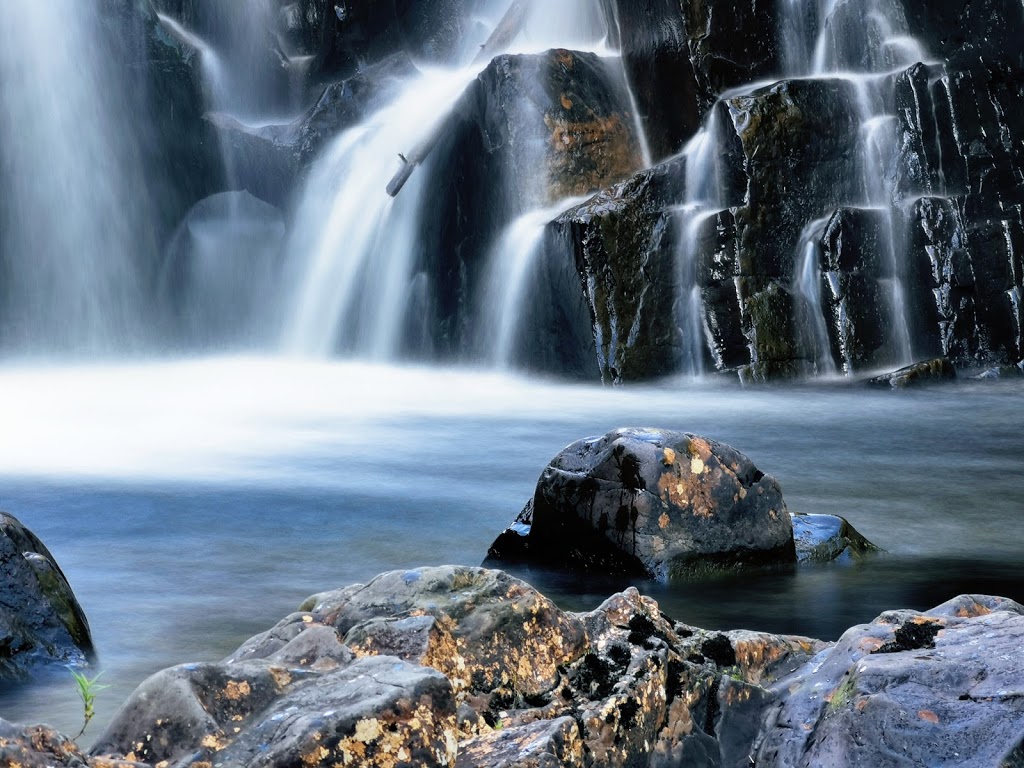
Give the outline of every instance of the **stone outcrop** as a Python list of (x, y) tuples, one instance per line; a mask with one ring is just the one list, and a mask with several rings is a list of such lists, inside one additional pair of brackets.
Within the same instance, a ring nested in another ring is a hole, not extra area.
[(821, 766), (950, 764), (955, 765), (1003, 766), (1019, 742), (1024, 714), (1019, 688), (1022, 673), (1020, 656), (1015, 650), (1024, 627), (1024, 606), (1002, 598), (965, 594), (926, 612), (888, 611), (869, 624), (851, 628), (839, 641), (785, 683), (787, 693), (770, 709), (753, 759), (759, 765)]
[(564, 613), (525, 583), (498, 571), (447, 565), (381, 574), (371, 582), (313, 596), (277, 626), (251, 639), (221, 663), (186, 664), (156, 674), (134, 692), (89, 753), (45, 726), (19, 727), (0, 720), (0, 759), (26, 766), (88, 766), (92, 768), (233, 766), (239, 768), (332, 764), (379, 768), (457, 766), (480, 768), (591, 768), (767, 766), (966, 764), (991, 767), (1019, 766), (1024, 710), (1019, 693), (1024, 607), (1004, 598), (965, 594), (928, 611), (894, 610), (849, 630), (835, 643), (745, 630), (707, 631), (672, 620), (633, 587), (613, 595), (589, 613)]
[(83, 665), (94, 652), (88, 622), (65, 576), (44, 544), (15, 518), (7, 513), (0, 513), (0, 679), (16, 680), (29, 677), (35, 669), (48, 664)]
[(526, 584), (499, 571), (449, 566), (384, 573), (369, 583), (312, 596), (292, 615), (264, 634), (254, 637), (222, 663), (184, 665), (156, 674), (132, 695), (91, 750), (93, 766), (102, 758), (179, 766), (278, 766), (329, 763), (372, 767), (417, 766), (608, 766), (669, 765), (698, 756), (718, 761), (748, 749), (764, 705), (772, 700), (765, 688), (798, 668), (825, 645), (814, 640), (749, 632), (707, 632), (668, 620), (653, 601), (628, 588), (589, 613), (564, 613)]
[[(570, 196), (584, 196), (627, 177), (642, 165), (628, 94), (621, 72), (594, 54), (557, 49), (535, 54), (497, 56), (471, 83), (438, 133), (437, 142), (418, 173), (428, 177), (422, 195), (429, 201), (419, 223), (421, 254), (412, 271), (424, 275), (430, 300), (423, 326), (416, 331), (430, 338), (434, 357), (460, 357), (482, 345), (473, 325), (485, 287), (487, 259), (504, 228), (522, 213)], [(564, 257), (548, 260), (534, 277), (538, 298), (537, 326), (531, 331), (553, 340), (538, 355), (563, 373), (558, 338), (561, 318), (572, 318), (566, 325), (574, 350), (565, 356), (569, 375), (579, 373), (580, 346), (591, 344), (588, 334), (579, 339), (576, 320), (583, 309), (573, 259)]]
[(533, 498), (519, 520), (519, 531), (510, 530), (491, 547), (491, 558), (513, 555), (517, 538), (529, 527), (526, 544), (529, 560), (552, 565), (614, 573), (644, 574), (666, 582), (709, 570), (796, 561), (792, 525), (777, 481), (756, 468), (748, 458), (729, 446), (691, 434), (650, 429), (618, 429), (600, 438), (589, 438), (573, 443), (556, 456), (542, 473)]

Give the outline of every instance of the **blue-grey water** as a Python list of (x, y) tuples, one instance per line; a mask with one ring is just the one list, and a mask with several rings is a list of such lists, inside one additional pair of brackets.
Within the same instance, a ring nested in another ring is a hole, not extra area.
[[(766, 629), (835, 639), (846, 627), (894, 607), (926, 608), (963, 591), (986, 591), (1024, 599), (1022, 510), (1024, 506), (1024, 388), (1019, 383), (965, 384), (911, 393), (824, 386), (751, 390), (687, 382), (618, 389), (567, 385), (471, 371), (249, 358), (68, 366), (6, 365), (0, 369), (0, 506), (34, 530), (55, 554), (89, 616), (103, 671), (97, 718), (86, 733), (95, 735), (134, 686), (151, 673), (179, 662), (220, 659), (251, 635), (272, 625), (309, 594), (369, 578), (384, 570), (442, 563), (479, 564), (493, 538), (518, 513), (546, 462), (572, 440), (629, 424), (694, 431), (734, 445), (780, 480), (790, 510), (841, 514), (890, 554), (856, 565), (761, 572), (674, 587), (640, 584), (671, 616), (702, 627)], [(81, 711), (70, 676), (62, 670), (43, 682), (0, 691), (0, 717), (21, 721), (46, 721), (71, 734), (78, 731)], [(624, 582), (519, 570), (568, 609), (590, 608)]]

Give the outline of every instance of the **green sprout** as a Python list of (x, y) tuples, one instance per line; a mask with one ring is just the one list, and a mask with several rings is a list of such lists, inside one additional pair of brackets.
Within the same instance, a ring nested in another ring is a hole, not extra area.
[(83, 706), (84, 721), (81, 729), (74, 739), (76, 740), (82, 736), (92, 718), (95, 716), (95, 693), (110, 686), (98, 684), (97, 682), (102, 672), (90, 679), (69, 666), (69, 670), (75, 679)]

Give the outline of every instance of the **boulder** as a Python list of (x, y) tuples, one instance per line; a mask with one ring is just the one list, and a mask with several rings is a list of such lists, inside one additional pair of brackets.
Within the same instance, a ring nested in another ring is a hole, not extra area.
[(387, 653), (415, 663), (429, 665), (445, 673), (459, 696), (481, 697), (490, 707), (500, 700), (519, 701), (552, 690), (559, 680), (559, 668), (583, 655), (586, 640), (582, 625), (524, 582), (494, 570), (447, 566), (385, 573), (365, 585), (313, 596), (303, 606), (316, 620), (335, 628), (346, 644), (359, 655)]
[(996, 765), (1018, 745), (1024, 722), (1024, 704), (1018, 691), (1023, 672), (1019, 649), (1024, 629), (1024, 607), (1007, 599), (965, 594), (924, 613), (906, 610), (885, 612), (871, 623), (849, 629), (834, 646), (820, 653), (810, 664), (772, 689), (782, 696), (768, 711), (762, 736), (753, 758), (757, 765), (803, 766)]
[(534, 497), (516, 524), (519, 530), (503, 533), (489, 553), (492, 558), (515, 555), (516, 537), (529, 526), (525, 547), (530, 560), (556, 566), (645, 575), (667, 581), (722, 568), (796, 562), (792, 525), (777, 481), (758, 470), (748, 458), (731, 447), (693, 434), (651, 429), (626, 428), (571, 444), (552, 460), (539, 479)]
[(83, 665), (87, 663), (94, 652), (88, 622), (65, 576), (50, 553), (40, 540), (14, 517), (0, 512), (0, 637), (0, 679), (25, 679), (43, 664)]
[(937, 358), (931, 360), (919, 362), (892, 372), (872, 378), (867, 383), (871, 386), (901, 389), (956, 379), (956, 372), (954, 366), (948, 358)]
[[(641, 166), (641, 157), (627, 90), (620, 70), (594, 54), (557, 49), (535, 54), (499, 55), (471, 82), (436, 136), (436, 143), (423, 162), (423, 199), (431, 201), (422, 210), (418, 226), (419, 256), (411, 271), (427, 275), (431, 297), (419, 333), (426, 331), (439, 358), (461, 357), (478, 343), (474, 322), (487, 276), (488, 257), (504, 229), (525, 212), (570, 197), (588, 195), (627, 177)], [(559, 317), (563, 305), (574, 321), (580, 309), (579, 291), (575, 289), (571, 255), (564, 255), (551, 268), (562, 284), (576, 291), (563, 303), (564, 291), (554, 292), (561, 307), (551, 314)], [(560, 362), (547, 353), (558, 373)], [(411, 155), (416, 148), (407, 147), (398, 150)]]
[(74, 741), (45, 725), (22, 726), (0, 719), (0, 764), (12, 768), (97, 768), (137, 768), (138, 764), (130, 761), (89, 757)]
[(792, 513), (792, 519), (797, 560), (801, 563), (818, 562), (843, 562), (858, 559), (866, 555), (879, 552), (881, 550), (865, 538), (844, 518), (834, 515)]
[(387, 655), (355, 659), (333, 630), (305, 614), (286, 631), (278, 630), (271, 640), (263, 636), (259, 645), (221, 663), (189, 664), (165, 670), (148, 679), (130, 696), (92, 748), (91, 754), (148, 763), (198, 767), (210, 765), (280, 767), (304, 764), (355, 764), (372, 767), (452, 765), (456, 753), (455, 706), (451, 685), (441, 673)]

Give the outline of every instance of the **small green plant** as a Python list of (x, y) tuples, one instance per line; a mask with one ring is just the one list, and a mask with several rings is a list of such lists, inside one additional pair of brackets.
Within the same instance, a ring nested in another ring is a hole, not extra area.
[(81, 737), (95, 714), (95, 696), (97, 692), (110, 686), (96, 683), (102, 672), (90, 679), (69, 666), (69, 670), (73, 676), (77, 685), (79, 694), (83, 704), (83, 711), (84, 721), (81, 729), (75, 737), (76, 740)]

